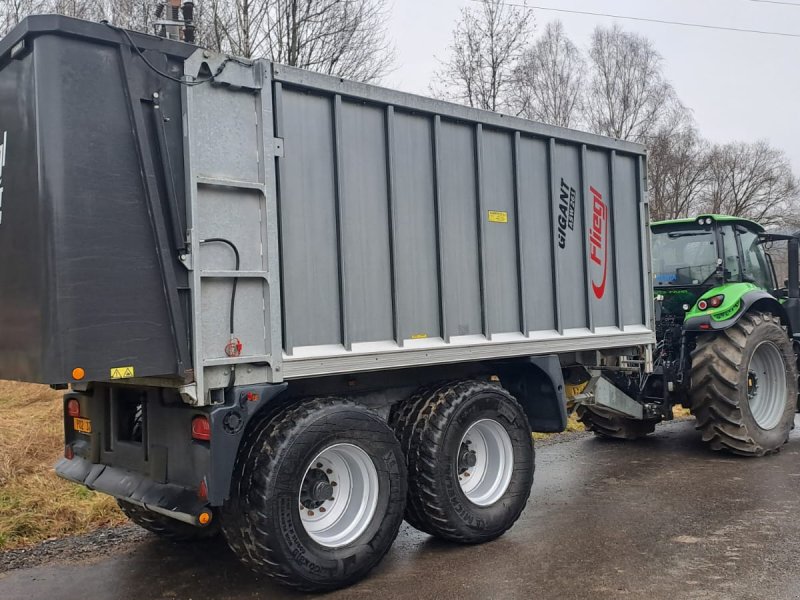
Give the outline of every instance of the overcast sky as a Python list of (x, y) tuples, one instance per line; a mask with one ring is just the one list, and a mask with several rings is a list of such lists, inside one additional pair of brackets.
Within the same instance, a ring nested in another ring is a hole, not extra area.
[[(788, 153), (796, 173), (800, 177), (800, 38), (780, 37), (618, 20), (625, 29), (647, 35), (665, 59), (665, 71), (684, 103), (693, 110), (696, 121), (703, 135), (715, 142), (739, 140), (748, 141), (764, 138)], [(631, 16), (800, 34), (800, 0), (784, 0), (798, 5), (792, 6), (744, 0), (529, 0), (528, 5), (600, 12)], [(397, 69), (385, 79), (384, 85), (405, 91), (427, 94), (429, 82), (438, 65), (435, 57), (445, 58), (453, 26), (463, 6), (478, 6), (469, 0), (393, 0), (390, 29), (397, 51)], [(534, 9), (537, 34), (548, 21), (560, 19), (570, 37), (581, 47), (586, 47), (592, 30), (598, 24), (609, 25), (616, 20), (611, 18), (559, 13)]]

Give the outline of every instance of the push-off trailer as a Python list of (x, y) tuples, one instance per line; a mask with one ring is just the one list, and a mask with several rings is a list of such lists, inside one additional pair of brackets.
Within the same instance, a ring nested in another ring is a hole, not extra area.
[[(648, 371), (653, 340), (644, 147), (271, 64), (218, 55), (190, 45), (62, 17), (29, 17), (0, 43), (0, 135), (2, 139), (0, 251), (0, 377), (71, 388), (64, 397), (66, 446), (56, 471), (63, 477), (116, 497), (132, 520), (169, 538), (194, 539), (222, 532), (244, 562), (281, 582), (310, 591), (342, 587), (363, 577), (387, 552), (403, 519), (422, 531), (456, 542), (477, 543), (494, 539), (512, 526), (525, 506), (533, 478), (532, 431), (554, 432), (566, 426), (564, 371), (573, 366), (635, 374)], [(598, 402), (616, 402), (620, 392), (602, 378), (597, 383)]]

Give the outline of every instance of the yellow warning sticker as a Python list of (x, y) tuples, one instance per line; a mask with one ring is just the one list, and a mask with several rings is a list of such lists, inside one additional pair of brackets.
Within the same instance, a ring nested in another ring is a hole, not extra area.
[(508, 213), (505, 211), (494, 211), (490, 210), (488, 213), (488, 219), (490, 222), (501, 223), (508, 223)]
[(133, 366), (124, 366), (122, 367), (111, 368), (110, 373), (111, 379), (118, 379), (133, 378), (135, 375), (135, 371)]
[(428, 336), (428, 334), (424, 333), (416, 333), (418, 334), (413, 334), (411, 335), (411, 339), (426, 339)]

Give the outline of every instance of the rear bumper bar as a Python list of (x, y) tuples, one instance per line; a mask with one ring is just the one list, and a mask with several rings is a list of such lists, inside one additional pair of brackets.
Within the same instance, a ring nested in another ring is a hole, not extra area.
[(193, 525), (200, 525), (198, 518), (200, 514), (209, 510), (207, 503), (198, 497), (196, 491), (178, 485), (167, 483), (158, 483), (140, 474), (116, 467), (92, 463), (77, 456), (72, 459), (61, 459), (54, 468), (60, 477), (152, 511)]

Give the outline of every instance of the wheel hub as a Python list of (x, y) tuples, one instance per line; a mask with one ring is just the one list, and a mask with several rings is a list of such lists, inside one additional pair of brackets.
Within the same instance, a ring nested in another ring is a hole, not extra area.
[(757, 395), (758, 391), (758, 377), (756, 373), (752, 370), (748, 372), (747, 387), (747, 393), (749, 399), (753, 399)]
[(325, 501), (333, 500), (333, 488), (327, 475), (322, 469), (317, 468), (309, 470), (303, 482), (300, 495), (302, 508), (313, 510), (319, 509), (323, 505)]
[(308, 467), (300, 485), (299, 498), (300, 519), (305, 530), (314, 542), (326, 547), (336, 548), (348, 545), (364, 533), (376, 512), (379, 488), (378, 472), (372, 460), (364, 450), (352, 444), (341, 443), (330, 446), (318, 454)]
[(470, 450), (464, 445), (462, 445), (462, 450), (459, 461), (459, 469), (461, 473), (462, 473), (473, 467), (475, 467), (477, 463), (477, 456), (475, 451)]
[(514, 463), (514, 454), (511, 439), (505, 428), (499, 423), (491, 419), (482, 419), (472, 424), (467, 430), (460, 445), (457, 468), (460, 487), (469, 501), (478, 506), (488, 506), (495, 503), (504, 496), (512, 478)]

